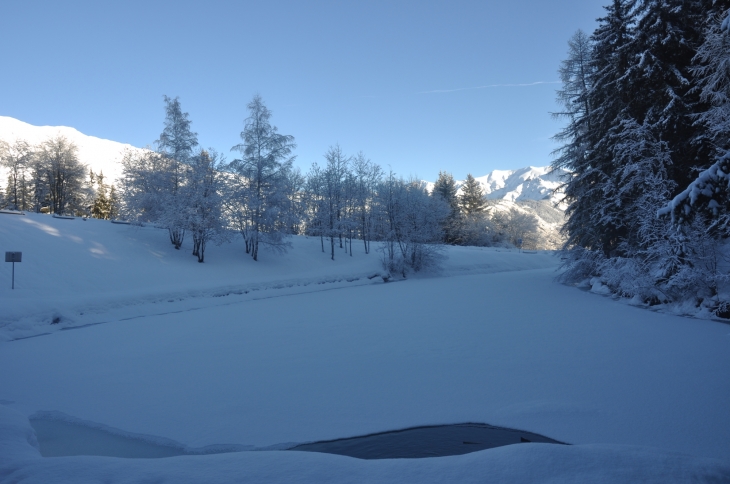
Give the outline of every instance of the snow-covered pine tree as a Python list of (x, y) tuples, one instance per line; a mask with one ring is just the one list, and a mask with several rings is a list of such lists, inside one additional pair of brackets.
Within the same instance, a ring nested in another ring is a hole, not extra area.
[(727, 9), (719, 16), (713, 16), (707, 27), (704, 41), (697, 51), (693, 73), (696, 77), (702, 100), (707, 103), (708, 109), (698, 116), (697, 123), (703, 127), (714, 146), (714, 163), (697, 175), (695, 179), (664, 208), (658, 212), (662, 215), (671, 213), (672, 222), (680, 227), (689, 225), (698, 213), (710, 223), (707, 229), (716, 237), (730, 237), (730, 34), (726, 27), (730, 22), (730, 13)]
[(271, 113), (259, 95), (255, 95), (248, 105), (249, 115), (244, 122), (244, 129), (240, 135), (243, 142), (233, 147), (232, 150), (239, 151), (243, 157), (232, 162), (225, 168), (239, 176), (240, 186), (239, 198), (246, 201), (241, 205), (246, 210), (251, 257), (258, 261), (259, 245), (263, 244), (275, 250), (284, 251), (288, 245), (285, 240), (295, 212), (292, 209), (292, 186), (290, 176), (294, 158), (291, 154), (296, 147), (293, 136), (279, 134), (277, 128), (270, 124)]
[(93, 174), (93, 171), (90, 171), (90, 179), (95, 192), (90, 211), (92, 217), (100, 219), (107, 219), (111, 218), (111, 200), (108, 194), (109, 187), (104, 182), (105, 178), (102, 171), (97, 175)]
[(695, 170), (706, 168), (710, 163), (712, 147), (705, 135), (705, 128), (695, 123), (696, 115), (707, 110), (706, 104), (700, 97), (700, 92), (695, 86), (693, 71), (693, 59), (703, 39), (703, 28), (709, 12), (709, 2), (701, 0), (642, 0), (637, 9), (638, 19), (634, 36), (628, 48), (634, 60), (626, 75), (626, 80), (629, 84), (630, 101), (625, 118), (632, 118), (642, 125), (651, 126), (656, 138), (667, 143), (672, 162), (667, 168), (668, 178), (676, 183), (676, 187), (686, 187), (694, 177)]
[(463, 212), (467, 217), (476, 215), (482, 213), (486, 207), (486, 202), (482, 187), (471, 174), (468, 174), (466, 180), (461, 188), (461, 193), (458, 198), (460, 207)]
[(445, 172), (439, 172), (439, 176), (432, 189), (431, 196), (437, 197), (446, 202), (450, 209), (450, 213), (443, 221), (443, 225), (444, 241), (449, 244), (453, 244), (458, 243), (461, 221), (459, 203), (456, 184), (452, 174)]
[[(589, 87), (584, 103), (589, 109), (576, 115), (585, 119), (575, 120), (576, 128), (573, 140), (572, 156), (563, 159), (557, 166), (566, 168), (572, 173), (564, 188), (568, 219), (562, 230), (567, 235), (565, 248), (583, 248), (602, 251), (607, 257), (615, 250), (621, 236), (617, 225), (621, 223), (602, 210), (607, 196), (616, 192), (612, 147), (609, 134), (619, 123), (619, 116), (628, 104), (626, 84), (624, 78), (630, 64), (627, 48), (632, 36), (632, 29), (635, 18), (634, 10), (635, 0), (614, 0), (606, 7), (607, 15), (599, 20), (599, 25), (591, 37), (590, 69), (587, 82)], [(574, 255), (579, 257), (585, 252), (577, 251), (566, 254), (570, 261)], [(583, 98), (579, 97), (574, 100), (580, 105)], [(569, 82), (565, 89), (572, 89)]]

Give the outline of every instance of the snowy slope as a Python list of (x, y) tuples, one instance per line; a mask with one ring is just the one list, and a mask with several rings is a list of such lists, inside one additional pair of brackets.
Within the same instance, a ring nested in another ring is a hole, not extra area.
[(86, 135), (71, 127), (57, 126), (34, 126), (7, 116), (0, 116), (0, 139), (11, 143), (18, 139), (22, 139), (32, 144), (38, 144), (52, 137), (62, 135), (77, 146), (79, 160), (96, 173), (103, 172), (108, 181), (116, 180), (121, 176), (122, 170), (120, 163), (124, 150), (144, 151), (131, 145)]
[[(57, 219), (47, 215), (29, 213), (24, 216), (0, 214), (0, 246), (13, 251), (23, 251), (24, 261), (16, 267), (16, 290), (10, 288), (11, 268), (9, 264), (0, 265), (0, 297), (5, 298), (0, 316), (0, 340), (32, 335), (38, 332), (54, 331), (63, 326), (86, 324), (100, 313), (108, 317), (111, 311), (135, 311), (142, 313), (169, 300), (190, 304), (224, 294), (231, 294), (235, 297), (253, 297), (261, 293), (303, 291), (347, 285), (372, 284), (370, 276), (381, 271), (379, 252), (364, 255), (362, 245), (354, 244), (354, 257), (339, 251), (334, 262), (321, 250), (320, 239), (315, 237), (292, 237), (293, 249), (282, 256), (263, 251), (259, 263), (246, 256), (240, 235), (220, 246), (210, 244), (206, 251), (206, 262), (199, 265), (191, 255), (190, 240), (186, 240), (182, 250), (174, 250), (164, 229), (115, 224), (97, 219)], [(460, 247), (451, 249), (449, 262), (443, 272), (449, 274), (459, 274), (553, 267), (556, 260), (548, 252), (527, 258), (516, 252), (500, 252), (500, 258), (490, 256), (496, 249)], [(46, 323), (56, 317), (62, 318), (63, 324), (49, 328)]]
[[(263, 254), (258, 264), (243, 254), (241, 241), (209, 248), (205, 264), (197, 264), (186, 246), (175, 252), (163, 230), (117, 225), (104, 221), (63, 220), (32, 214), (24, 216), (0, 215), (0, 246), (25, 254), (16, 268), (17, 290), (9, 290), (10, 264), (0, 265), (0, 368), (9, 369), (0, 373), (0, 482), (197, 482), (215, 475), (214, 481), (345, 482), (483, 482), (487, 475), (496, 482), (728, 482), (730, 478), (730, 330), (726, 324), (678, 317), (637, 308), (554, 282), (556, 261), (552, 254), (451, 247), (442, 272), (389, 283), (367, 277), (380, 270), (377, 253), (365, 255), (357, 244), (352, 257), (339, 251), (334, 262), (321, 252), (317, 238), (295, 238), (289, 255)], [(482, 422), (536, 432), (574, 445), (567, 448), (532, 443), (437, 459), (364, 462), (349, 458), (286, 452), (254, 452), (149, 460), (88, 457), (40, 458), (27, 419), (32, 416), (100, 426), (121, 434), (143, 434), (151, 441), (174, 441), (191, 448), (219, 445), (285, 448), (293, 443), (344, 437), (427, 424)]]

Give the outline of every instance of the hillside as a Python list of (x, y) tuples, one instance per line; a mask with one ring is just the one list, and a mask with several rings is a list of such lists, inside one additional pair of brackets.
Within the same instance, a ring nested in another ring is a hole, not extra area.
[[(109, 181), (117, 180), (122, 174), (121, 160), (124, 150), (131, 150), (142, 151), (142, 149), (131, 145), (86, 135), (71, 127), (57, 126), (35, 126), (7, 116), (0, 116), (0, 140), (12, 143), (19, 138), (33, 144), (38, 144), (52, 137), (60, 135), (66, 138), (77, 146), (79, 161), (87, 166), (96, 173), (102, 172)], [(3, 188), (5, 184), (3, 180)]]

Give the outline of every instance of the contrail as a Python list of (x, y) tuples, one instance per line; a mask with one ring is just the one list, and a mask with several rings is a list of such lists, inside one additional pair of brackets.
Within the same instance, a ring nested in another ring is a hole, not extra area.
[(441, 93), (445, 93), (461, 91), (468, 90), (472, 90), (489, 88), (500, 87), (523, 87), (539, 85), (546, 84), (558, 84), (562, 81), (539, 81), (535, 82), (529, 83), (505, 84), (495, 84), (473, 87), (449, 89), (422, 91), (416, 94)]

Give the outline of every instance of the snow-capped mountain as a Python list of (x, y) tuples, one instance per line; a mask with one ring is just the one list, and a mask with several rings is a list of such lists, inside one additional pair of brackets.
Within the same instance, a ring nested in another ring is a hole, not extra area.
[(0, 116), (0, 140), (12, 143), (19, 138), (31, 144), (38, 144), (52, 137), (61, 135), (77, 146), (79, 161), (87, 166), (96, 173), (102, 172), (108, 181), (113, 181), (119, 178), (123, 172), (120, 162), (125, 149), (143, 151), (131, 145), (86, 135), (71, 127), (59, 126), (35, 126), (7, 116)]
[[(488, 174), (474, 179), (481, 185), (485, 197), (491, 201), (489, 210), (509, 212), (514, 211), (527, 215), (534, 216), (537, 220), (538, 231), (541, 242), (540, 248), (551, 249), (558, 249), (563, 242), (560, 230), (564, 222), (564, 215), (565, 205), (560, 203), (562, 195), (559, 189), (564, 177), (568, 172), (562, 169), (553, 171), (550, 166), (540, 167), (529, 167), (513, 170), (495, 170)], [(457, 194), (460, 194), (465, 180), (456, 180)], [(425, 182), (429, 191), (433, 190), (434, 182)]]
[[(513, 170), (495, 170), (486, 175), (475, 178), (480, 184), (487, 199), (515, 202), (527, 200), (541, 201), (545, 200), (557, 205), (561, 198), (559, 188), (567, 171), (560, 169), (552, 172), (550, 166), (540, 167), (529, 167)], [(460, 193), (465, 180), (457, 180), (456, 184), (458, 189), (457, 193)], [(426, 182), (429, 192), (434, 186), (434, 182)]]

